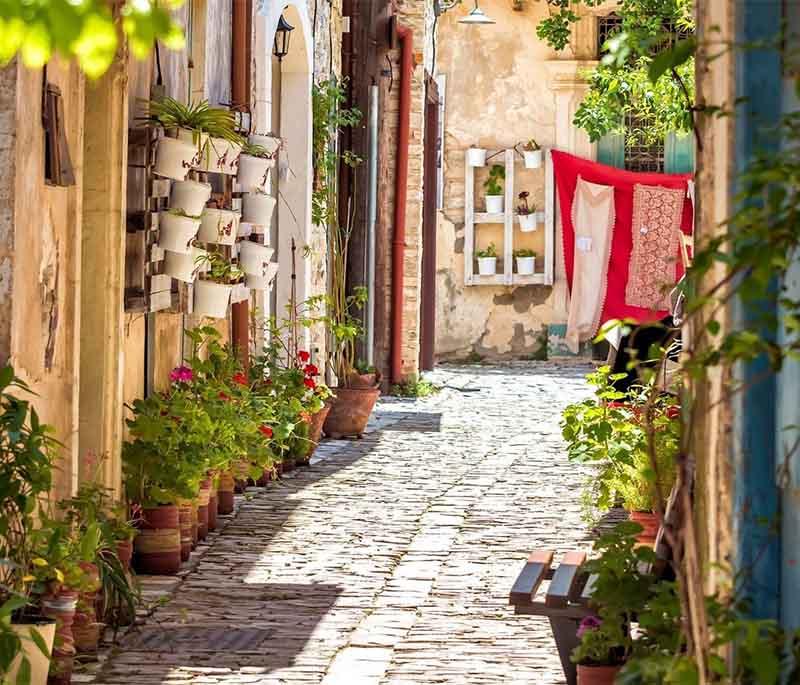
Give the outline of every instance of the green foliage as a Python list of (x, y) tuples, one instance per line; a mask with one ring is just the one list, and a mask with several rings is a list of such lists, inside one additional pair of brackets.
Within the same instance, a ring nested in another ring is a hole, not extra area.
[(200, 133), (205, 133), (214, 138), (220, 138), (238, 144), (245, 144), (244, 138), (237, 132), (235, 117), (230, 110), (211, 107), (207, 100), (193, 102), (186, 104), (168, 96), (154, 100), (148, 101), (146, 105), (146, 114), (143, 118), (144, 122), (150, 125), (160, 126), (167, 130), (183, 128), (194, 132), (194, 142), (200, 143)]
[(1, 0), (0, 5), (0, 34), (4, 38), (0, 44), (0, 64), (6, 64), (19, 53), (26, 66), (33, 68), (42, 67), (56, 54), (68, 59), (76, 59), (81, 69), (92, 78), (100, 77), (111, 65), (117, 50), (120, 38), (124, 35), (134, 55), (141, 60), (148, 55), (157, 40), (172, 49), (181, 49), (185, 43), (182, 28), (171, 18), (170, 10), (180, 6), (184, 0), (146, 0), (128, 1), (123, 4), (120, 16), (115, 18), (108, 0)]
[(232, 284), (238, 282), (245, 274), (235, 265), (230, 262), (225, 256), (220, 253), (212, 251), (207, 251), (206, 253), (197, 257), (196, 263), (199, 267), (205, 265), (207, 269), (203, 275), (206, 280), (210, 280), (222, 284)]
[(496, 246), (494, 243), (490, 243), (487, 248), (481, 250), (477, 250), (475, 254), (477, 258), (496, 258), (497, 256)]
[(536, 252), (531, 249), (527, 248), (518, 248), (513, 251), (513, 256), (516, 258), (525, 258), (536, 257)]
[(392, 386), (390, 394), (402, 397), (425, 398), (436, 394), (441, 391), (440, 387), (424, 379), (419, 379)]
[(487, 195), (502, 195), (503, 191), (502, 182), (505, 178), (505, 166), (498, 164), (496, 164), (491, 166), (487, 180), (484, 183), (484, 187)]

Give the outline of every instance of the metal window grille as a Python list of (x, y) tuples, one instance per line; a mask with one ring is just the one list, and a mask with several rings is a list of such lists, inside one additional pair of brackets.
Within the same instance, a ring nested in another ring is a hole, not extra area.
[(660, 173), (664, 171), (665, 149), (665, 143), (664, 139), (649, 143), (642, 142), (640, 135), (636, 135), (636, 131), (640, 131), (647, 126), (645, 121), (629, 113), (626, 122), (626, 133), (624, 156), (625, 169), (640, 172), (656, 172)]
[(602, 55), (604, 51), (603, 47), (608, 39), (621, 29), (622, 19), (615, 12), (607, 15), (597, 17), (597, 50), (598, 58)]

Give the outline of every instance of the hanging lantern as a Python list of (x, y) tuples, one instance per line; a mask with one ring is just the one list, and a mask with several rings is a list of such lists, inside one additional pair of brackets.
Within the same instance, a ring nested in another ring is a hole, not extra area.
[(289, 53), (290, 33), (295, 29), (285, 19), (281, 14), (276, 31), (274, 41), (273, 54), (280, 61)]

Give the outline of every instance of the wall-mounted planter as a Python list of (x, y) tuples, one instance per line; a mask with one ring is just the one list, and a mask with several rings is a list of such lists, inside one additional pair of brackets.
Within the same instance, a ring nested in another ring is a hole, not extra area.
[(200, 182), (192, 180), (186, 180), (172, 184), (170, 203), (171, 209), (178, 209), (191, 216), (200, 216), (206, 204), (210, 198), (212, 189), (210, 184)]
[(266, 276), (272, 255), (274, 252), (273, 248), (250, 241), (240, 243), (239, 265), (242, 271), (248, 274), (260, 276)]
[(159, 212), (159, 235), (158, 246), (162, 249), (178, 253), (188, 254), (191, 248), (191, 244), (198, 232), (201, 222), (197, 219), (168, 212)]
[(248, 193), (242, 197), (242, 221), (258, 225), (264, 228), (264, 232), (268, 231), (270, 227), (274, 208), (276, 203), (276, 198), (270, 195), (262, 193)]
[(478, 265), (479, 275), (484, 276), (489, 276), (496, 274), (497, 257), (477, 257)]
[(541, 167), (542, 163), (542, 151), (540, 148), (539, 150), (529, 151), (527, 150), (523, 152), (525, 164), (525, 167), (529, 169), (537, 169)]
[(266, 135), (253, 134), (249, 136), (248, 141), (251, 145), (257, 145), (263, 147), (269, 155), (272, 161), (272, 165), (274, 166), (277, 153), (283, 141), (278, 137)]
[(269, 158), (264, 158), (246, 154), (241, 154), (239, 158), (239, 165), (238, 169), (237, 180), (244, 192), (249, 193), (262, 188), (266, 185), (269, 169), (274, 166), (276, 160)]
[(239, 213), (229, 210), (208, 208), (203, 211), (200, 223), (198, 238), (202, 242), (226, 245), (231, 245), (235, 242), (238, 232), (240, 217)]
[(535, 256), (533, 257), (517, 257), (515, 258), (517, 269), (517, 274), (522, 275), (534, 275), (535, 271)]
[(479, 148), (469, 148), (467, 151), (467, 162), (470, 167), (481, 167), (485, 166), (486, 162), (487, 150)]
[(183, 141), (176, 138), (163, 137), (158, 140), (156, 155), (156, 162), (154, 168), (154, 173), (160, 176), (179, 181), (184, 180), (195, 159), (197, 152), (197, 147), (188, 142)]
[(164, 273), (182, 282), (191, 283), (195, 281), (197, 274), (204, 270), (204, 264), (198, 260), (207, 255), (206, 251), (193, 246), (188, 254), (178, 253), (170, 251), (165, 251), (164, 260)]
[(520, 230), (523, 232), (530, 232), (536, 230), (537, 226), (537, 214), (538, 213), (534, 212), (526, 215), (524, 214), (519, 214), (518, 218), (520, 226)]
[(232, 289), (232, 285), (216, 283), (216, 282), (204, 280), (198, 280), (194, 286), (194, 314), (220, 319), (226, 317)]
[(486, 195), (485, 198), (486, 208), (486, 212), (492, 214), (499, 214), (504, 212), (504, 195)]
[(270, 262), (267, 268), (266, 276), (247, 274), (245, 283), (247, 287), (253, 290), (267, 290), (271, 282), (277, 274), (279, 266), (277, 262)]
[(239, 144), (220, 138), (215, 138), (211, 137), (208, 142), (200, 169), (204, 171), (229, 175), (235, 175), (238, 171), (239, 158), (242, 148)]

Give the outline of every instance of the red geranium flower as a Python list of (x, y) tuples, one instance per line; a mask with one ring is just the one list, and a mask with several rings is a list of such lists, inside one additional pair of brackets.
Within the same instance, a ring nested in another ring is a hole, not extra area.
[(229, 401), (231, 398), (227, 394), (223, 392), (219, 392), (218, 397), (223, 400)]
[(301, 350), (302, 351), (298, 351), (298, 357), (301, 362), (305, 363), (309, 361), (310, 360), (310, 356), (309, 352)]
[(269, 426), (262, 424), (258, 429), (262, 434), (268, 438), (272, 438), (273, 436), (273, 429)]
[(307, 364), (304, 368), (304, 373), (308, 376), (315, 376), (319, 375), (319, 371), (317, 367), (313, 364)]
[(305, 378), (304, 380), (304, 384), (307, 388), (312, 389), (312, 390), (316, 388), (316, 382), (312, 379), (314, 378)]
[(234, 375), (231, 379), (237, 384), (245, 386), (249, 385), (248, 380), (244, 373), (239, 372)]

